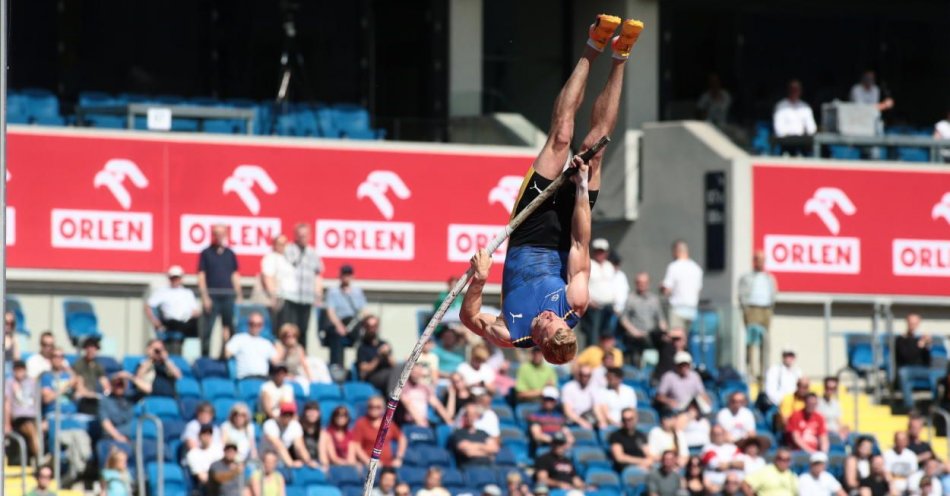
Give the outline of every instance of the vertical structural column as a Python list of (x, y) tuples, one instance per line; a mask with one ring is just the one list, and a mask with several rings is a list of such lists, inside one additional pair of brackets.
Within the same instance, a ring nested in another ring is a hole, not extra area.
[(482, 110), (483, 58), (483, 0), (449, 0), (449, 76), (449, 117), (470, 116), (480, 115)]
[(625, 17), (638, 19), (644, 22), (645, 28), (641, 34), (634, 49), (624, 81), (624, 97), (625, 119), (621, 121), (627, 129), (640, 129), (644, 123), (659, 121), (660, 73), (660, 43), (661, 37), (660, 0), (625, 0)]

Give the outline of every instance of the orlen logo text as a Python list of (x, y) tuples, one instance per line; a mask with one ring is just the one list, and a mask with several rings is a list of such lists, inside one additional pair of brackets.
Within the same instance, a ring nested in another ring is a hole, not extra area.
[[(499, 225), (449, 224), (447, 231), (447, 257), (450, 262), (467, 262), (477, 250), (485, 247), (505, 226)], [(509, 215), (515, 207), (523, 177), (519, 176), (503, 176), (491, 190), (488, 195), (487, 201), (489, 205), (497, 204), (503, 207)], [(493, 256), (494, 261), (504, 261), (507, 247), (507, 239), (498, 249)]]
[(776, 272), (852, 274), (861, 273), (861, 253), (859, 238), (837, 236), (841, 229), (841, 217), (854, 216), (857, 212), (857, 208), (842, 189), (831, 187), (822, 187), (817, 189), (811, 197), (805, 201), (803, 215), (812, 216), (826, 228), (832, 236), (783, 235), (765, 235), (764, 242), (767, 269)]
[[(950, 277), (950, 241), (944, 240), (922, 239), (894, 239), (892, 245), (892, 267), (894, 275), (904, 276)], [(950, 192), (946, 192), (931, 208), (930, 214), (932, 221), (942, 224), (950, 224)]]
[(145, 212), (128, 212), (133, 203), (132, 193), (137, 189), (146, 189), (149, 183), (147, 178), (133, 161), (121, 158), (109, 159), (93, 180), (93, 187), (108, 191), (124, 211), (98, 210), (53, 209), (51, 215), (51, 234), (52, 246), (57, 248), (110, 250), (123, 251), (151, 251), (153, 242), (153, 229), (152, 214)]
[(189, 214), (183, 214), (180, 219), (180, 245), (183, 253), (197, 253), (209, 245), (212, 239), (211, 230), (216, 225), (225, 225), (228, 229), (228, 246), (238, 255), (263, 255), (271, 251), (270, 244), (272, 239), (281, 233), (281, 219), (273, 217), (257, 217), (261, 210), (262, 206), (256, 190), (266, 195), (276, 194), (279, 188), (263, 167), (256, 165), (239, 165), (222, 183), (222, 193), (226, 196), (233, 195), (254, 216), (236, 216)]
[(332, 258), (395, 260), (414, 260), (414, 224), (405, 222), (392, 222), (398, 201), (411, 198), (412, 192), (400, 177), (394, 172), (386, 170), (377, 170), (369, 173), (367, 177), (356, 189), (356, 197), (358, 201), (370, 201), (386, 221), (323, 219), (317, 220), (315, 226), (317, 250), (323, 257)]

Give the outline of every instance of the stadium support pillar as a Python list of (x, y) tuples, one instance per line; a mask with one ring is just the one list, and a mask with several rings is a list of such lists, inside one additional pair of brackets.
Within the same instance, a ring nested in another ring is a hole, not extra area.
[(449, 117), (480, 115), (482, 107), (481, 100), (482, 96), (483, 22), (483, 0), (449, 0)]
[(635, 47), (625, 79), (624, 96), (625, 94), (626, 125), (627, 129), (639, 129), (644, 123), (659, 121), (660, 61), (660, 49), (661, 29), (659, 0), (624, 0), (624, 16), (640, 19), (645, 23), (645, 29), (641, 34)]

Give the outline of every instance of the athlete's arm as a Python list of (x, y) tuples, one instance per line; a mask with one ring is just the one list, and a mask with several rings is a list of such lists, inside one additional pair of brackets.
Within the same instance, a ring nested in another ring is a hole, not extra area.
[(460, 313), (460, 321), (471, 331), (498, 346), (505, 347), (512, 347), (510, 335), (502, 317), (480, 312), (482, 303), (482, 292), (488, 276), (492, 261), (489, 253), (481, 248), (471, 260), (474, 270), (474, 274), (464, 297)]
[(591, 210), (589, 201), (588, 180), (589, 166), (582, 161), (579, 157), (575, 156), (572, 166), (581, 169), (572, 178), (576, 185), (576, 197), (571, 227), (571, 246), (568, 258), (568, 283), (566, 292), (569, 304), (577, 315), (583, 315), (588, 306), (589, 300), (588, 286), (590, 273), (590, 267), (589, 246), (591, 238)]

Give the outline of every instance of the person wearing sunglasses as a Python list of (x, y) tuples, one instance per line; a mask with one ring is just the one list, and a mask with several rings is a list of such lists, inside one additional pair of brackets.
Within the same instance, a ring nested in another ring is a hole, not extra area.
[[(366, 415), (358, 419), (354, 427), (354, 439), (357, 445), (357, 459), (364, 464), (368, 464), (382, 420), (384, 411), (384, 398), (378, 395), (368, 399)], [(398, 467), (402, 466), (403, 459), (408, 446), (407, 438), (395, 423), (390, 426), (379, 460), (383, 467)], [(392, 440), (397, 440), (397, 449), (393, 453), (392, 446)]]
[(357, 448), (354, 438), (354, 432), (349, 428), (350, 418), (349, 411), (346, 406), (340, 405), (333, 410), (330, 417), (330, 422), (321, 436), (320, 441), (321, 458), (326, 460), (330, 466), (339, 465), (345, 465), (359, 467), (360, 463), (357, 458)]
[(34, 379), (38, 379), (45, 372), (50, 371), (52, 357), (55, 347), (55, 340), (51, 331), (45, 331), (40, 335), (39, 348), (39, 352), (29, 357), (26, 361), (27, 375)]
[(774, 462), (748, 475), (743, 483), (743, 490), (748, 495), (761, 494), (791, 496), (798, 495), (798, 479), (795, 473), (790, 469), (791, 461), (791, 452), (787, 449), (781, 448), (776, 451)]

